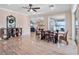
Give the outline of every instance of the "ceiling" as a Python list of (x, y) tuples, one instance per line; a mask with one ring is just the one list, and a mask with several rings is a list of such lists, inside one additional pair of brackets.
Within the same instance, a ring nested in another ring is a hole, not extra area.
[(30, 5), (28, 4), (0, 4), (0, 8), (7, 9), (18, 12), (29, 15), (30, 16), (41, 14), (39, 15), (43, 14), (47, 14), (46, 13), (50, 14), (53, 13), (54, 14), (55, 13), (64, 12), (70, 10), (72, 5), (70, 4), (54, 4), (54, 9), (51, 9), (49, 8), (50, 4), (33, 4), (33, 7), (40, 7), (39, 11), (38, 9), (37, 12), (32, 12), (34, 11), (30, 12), (27, 12), (27, 9), (22, 8), (22, 7)]

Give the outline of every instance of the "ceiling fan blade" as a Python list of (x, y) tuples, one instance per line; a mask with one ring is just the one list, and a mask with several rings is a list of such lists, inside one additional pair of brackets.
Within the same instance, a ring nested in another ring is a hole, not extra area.
[(32, 8), (35, 9), (40, 9), (40, 7), (34, 7), (36, 8)]
[(21, 7), (24, 8), (29, 9), (26, 7)]
[(31, 9), (36, 12), (38, 12), (34, 9)]

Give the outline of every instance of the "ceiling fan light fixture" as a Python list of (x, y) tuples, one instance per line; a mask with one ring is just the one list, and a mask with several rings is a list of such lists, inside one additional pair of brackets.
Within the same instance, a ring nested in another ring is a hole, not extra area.
[(31, 12), (33, 12), (32, 8), (30, 11)]
[(49, 7), (52, 11), (54, 9), (54, 5), (50, 5)]

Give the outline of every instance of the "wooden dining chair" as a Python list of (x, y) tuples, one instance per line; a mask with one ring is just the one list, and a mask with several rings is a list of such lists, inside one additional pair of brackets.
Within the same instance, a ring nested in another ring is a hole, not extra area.
[(68, 46), (68, 42), (67, 37), (68, 31), (64, 34), (62, 35), (64, 36), (59, 36), (59, 43), (63, 42), (62, 41), (62, 40), (65, 41)]
[(53, 41), (53, 44), (55, 40), (54, 36), (54, 32), (50, 32), (50, 41)]
[(37, 39), (40, 39), (41, 37), (41, 33), (40, 29), (37, 29), (36, 31), (36, 35)]
[(48, 43), (50, 40), (50, 31), (46, 30), (48, 31), (45, 31), (45, 39)]
[(41, 30), (41, 40), (45, 40), (45, 31), (43, 30)]

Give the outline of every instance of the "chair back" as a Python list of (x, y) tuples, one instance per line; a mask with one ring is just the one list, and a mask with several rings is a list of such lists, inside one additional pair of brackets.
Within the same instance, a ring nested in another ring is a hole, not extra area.
[(68, 31), (67, 31), (64, 36), (65, 39), (67, 39), (67, 37)]

